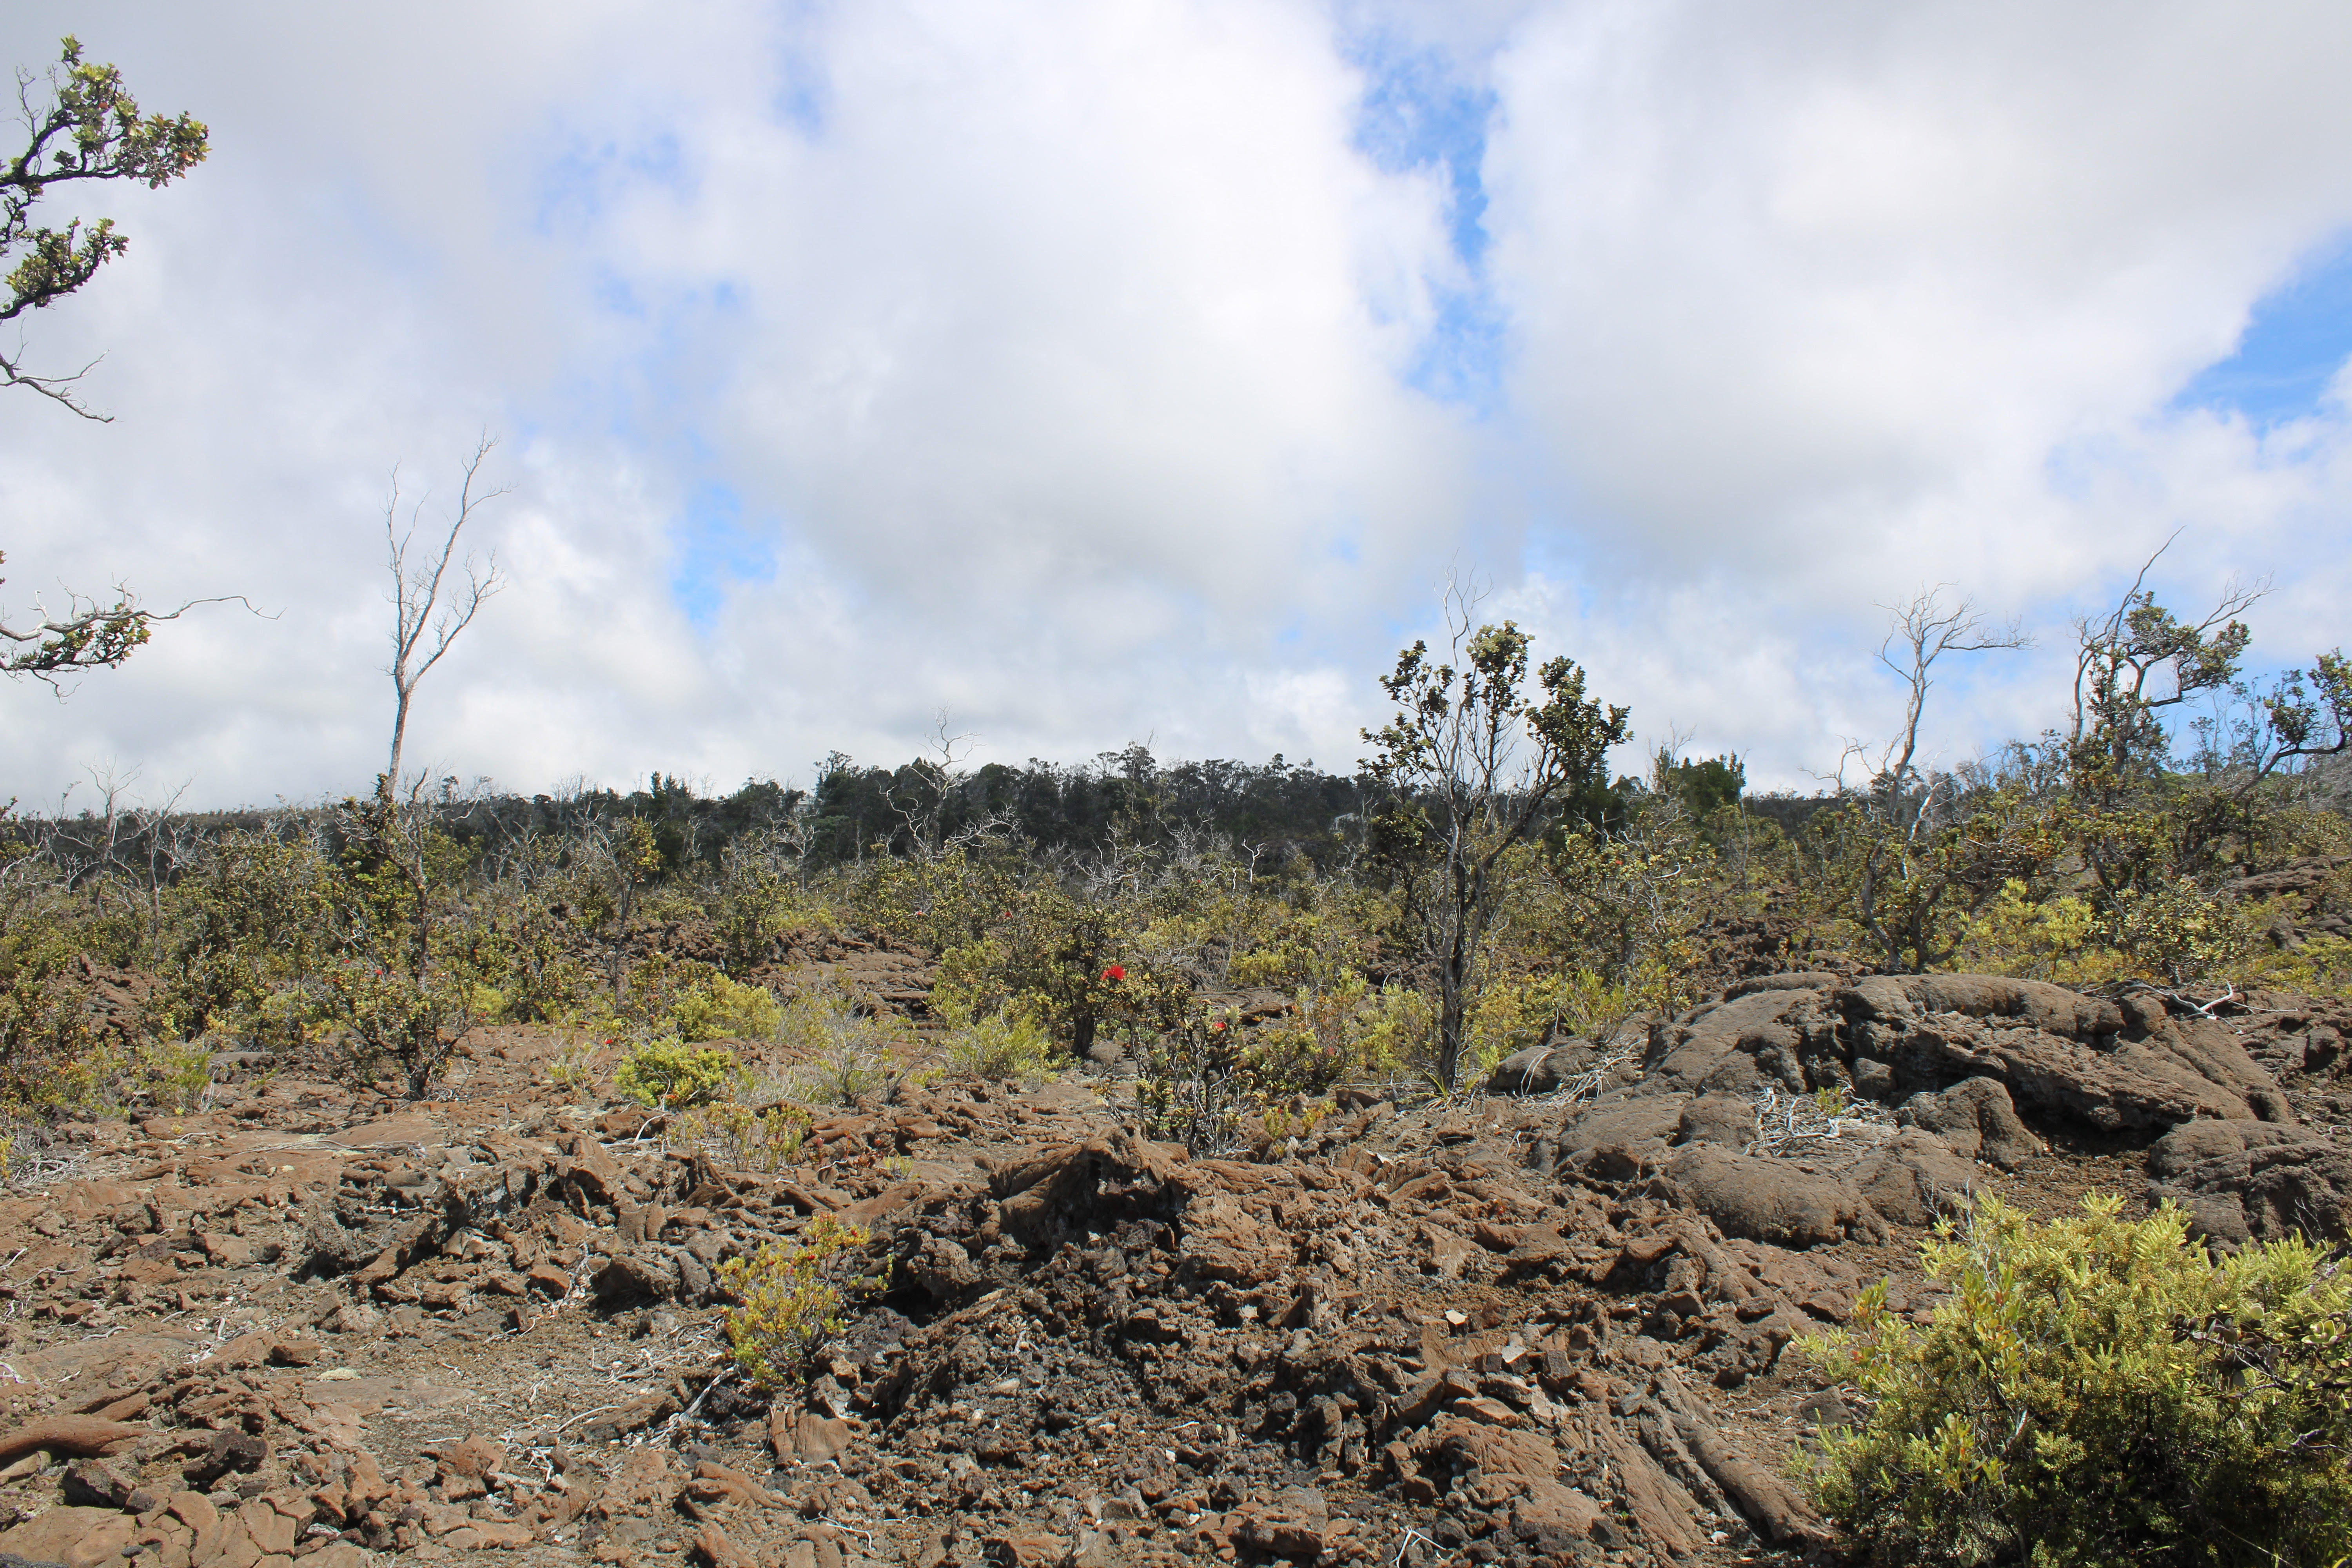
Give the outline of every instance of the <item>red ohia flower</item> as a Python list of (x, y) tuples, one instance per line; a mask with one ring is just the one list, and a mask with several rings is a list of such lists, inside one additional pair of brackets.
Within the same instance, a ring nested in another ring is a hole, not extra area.
[(1102, 979), (1107, 982), (1123, 981), (1127, 975), (1123, 967), (1115, 963), (1106, 967), (1102, 973)]

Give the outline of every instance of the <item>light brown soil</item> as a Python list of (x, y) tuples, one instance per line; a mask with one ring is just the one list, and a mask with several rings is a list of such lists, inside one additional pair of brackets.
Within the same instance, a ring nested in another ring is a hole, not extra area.
[[(1638, 1175), (1618, 1184), (1529, 1163), (1570, 1109), (1555, 1099), (1356, 1104), (1255, 1159), (1196, 1160), (1137, 1135), (1131, 1079), (1117, 1062), (1024, 1090), (957, 1079), (838, 1110), (782, 1169), (753, 1171), (641, 1110), (572, 1103), (547, 1084), (552, 1035), (501, 1029), (478, 1034), (441, 1100), (398, 1106), (282, 1074), (223, 1089), (200, 1115), (67, 1127), (1, 1203), (0, 1436), (71, 1415), (121, 1425), (60, 1428), (0, 1475), (0, 1551), (89, 1568), (133, 1560), (143, 1568), (357, 1568), (362, 1559), (644, 1565), (1322, 1561), (1327, 1563), (1754, 1562), (1801, 1556), (1827, 1534), (1778, 1473), (1836, 1404), (1797, 1342), (1843, 1320), (1864, 1284), (1886, 1277), (1899, 1309), (1927, 1310), (1913, 1230), (1798, 1252), (1727, 1238)], [(878, 1279), (803, 1387), (755, 1391), (729, 1368), (718, 1265), (832, 1215), (869, 1228)], [(2056, 1149), (1981, 1184), (2043, 1215), (2095, 1188), (2141, 1194), (2140, 1144), (2037, 1127)], [(2341, 1121), (2340, 1062), (2305, 1070), (2314, 1017), (2276, 1006), (2242, 1023), (2309, 1122)]]

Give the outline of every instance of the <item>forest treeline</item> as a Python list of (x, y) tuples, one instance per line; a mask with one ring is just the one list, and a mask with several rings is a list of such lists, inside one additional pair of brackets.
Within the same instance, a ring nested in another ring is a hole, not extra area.
[[(1184, 841), (1228, 845), (1271, 871), (1297, 858), (1328, 875), (1363, 854), (1371, 784), (1360, 773), (1333, 773), (1276, 755), (1262, 765), (1227, 760), (1162, 763), (1139, 744), (1073, 765), (1037, 761), (954, 771), (921, 758), (893, 767), (862, 765), (836, 751), (816, 765), (813, 790), (753, 776), (729, 793), (657, 771), (629, 791), (581, 784), (530, 796), (449, 778), (419, 797), (415, 807), (458, 844), (477, 852), (539, 835), (560, 837), (636, 820), (648, 826), (665, 879), (713, 870), (747, 837), (782, 843), (810, 876), (877, 858), (901, 857), (977, 837), (1007, 839), (1049, 858), (1085, 859), (1121, 847), (1163, 850)], [(335, 836), (333, 804), (186, 813), (131, 803), (126, 790), (101, 781), (89, 805), (17, 816), (17, 828), (86, 874), (106, 865), (139, 865), (162, 881), (175, 880), (205, 843), (231, 835), (284, 831), (296, 823)], [(1746, 793), (1743, 762), (1735, 756), (1667, 762), (1665, 773), (1620, 776), (1582, 788), (1557, 815), (1618, 827), (1660, 786), (1699, 818), (1728, 805), (1790, 829), (1836, 799), (1834, 791)]]
[[(131, 808), (114, 788), (79, 813), (0, 819), (0, 1098), (20, 1106), (140, 1093), (224, 1049), (257, 1051), (412, 1096), (428, 1093), (479, 1024), (532, 1024), (650, 1048), (718, 1038), (777, 1040), (787, 1006), (817, 1005), (800, 1038), (882, 1056), (914, 1051), (916, 1022), (992, 1060), (1037, 1068), (1111, 1038), (1226, 1108), (1314, 1099), (1346, 1079), (1417, 1078), (1446, 1093), (1512, 1051), (1565, 1034), (1601, 1040), (1640, 1016), (1674, 1012), (1739, 976), (1787, 968), (2004, 973), (2081, 986), (2352, 988), (2352, 667), (2336, 652), (2259, 688), (2242, 676), (2246, 595), (2184, 621), (2136, 584), (2110, 616), (2083, 625), (2071, 721), (1955, 768), (1927, 765), (1921, 728), (1938, 659), (2011, 645), (2012, 635), (1928, 593), (1897, 613), (1888, 662), (1910, 695), (1895, 735), (1848, 752), (1835, 784), (1810, 796), (1749, 794), (1740, 759), (1655, 753), (1642, 774), (1613, 773), (1632, 718), (1512, 623), (1477, 625), (1457, 601), (1444, 647), (1414, 643), (1380, 681), (1391, 710), (1350, 775), (1286, 761), (1163, 763), (1138, 745), (1076, 765), (961, 766), (951, 746), (893, 768), (829, 755), (807, 792), (757, 779), (723, 795), (659, 773), (631, 793), (577, 788), (531, 797), (391, 778), (341, 802), (225, 816)], [(906, 948), (937, 966), (921, 1008), (871, 994), (807, 999), (809, 960), (846, 944)], [(1286, 1000), (1246, 1021), (1221, 1014), (1242, 989)]]

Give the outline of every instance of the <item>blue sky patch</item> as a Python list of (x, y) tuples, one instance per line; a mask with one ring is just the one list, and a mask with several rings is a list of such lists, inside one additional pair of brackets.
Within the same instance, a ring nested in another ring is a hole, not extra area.
[(825, 131), (832, 95), (830, 79), (821, 57), (796, 45), (787, 45), (780, 60), (781, 85), (772, 102), (778, 117), (813, 142), (821, 140)]
[(1437, 320), (1407, 374), (1407, 383), (1435, 398), (1485, 407), (1496, 391), (1504, 337), (1502, 318), (1488, 294), (1483, 267), (1490, 239), (1483, 224), (1488, 203), (1481, 177), (1487, 130), (1497, 101), (1491, 89), (1464, 79), (1445, 58), (1433, 49), (1403, 47), (1386, 34), (1375, 33), (1343, 43), (1348, 58), (1366, 74), (1366, 89), (1359, 109), (1353, 143), (1380, 169), (1391, 174), (1432, 168), (1442, 172), (1446, 186), (1449, 243), (1471, 280), (1468, 288), (1436, 286)]
[(685, 519), (671, 531), (676, 555), (669, 584), (671, 597), (697, 630), (712, 631), (730, 591), (738, 585), (772, 582), (777, 569), (774, 542), (743, 522), (741, 499), (727, 485), (708, 484), (690, 500)]
[(1449, 185), (1449, 233), (1455, 252), (1474, 269), (1482, 265), (1488, 238), (1482, 225), (1488, 201), (1481, 179), (1487, 126), (1497, 100), (1491, 89), (1462, 81), (1434, 50), (1399, 51), (1388, 38), (1373, 37), (1349, 51), (1349, 58), (1367, 73), (1367, 89), (1359, 110), (1354, 143), (1382, 170), (1392, 174), (1442, 164)]
[(1407, 384), (1438, 400), (1465, 405), (1483, 411), (1491, 407), (1499, 390), (1501, 366), (1506, 346), (1506, 318), (1482, 288), (1464, 290), (1438, 289), (1436, 322), (1407, 372)]
[(2240, 413), (2252, 425), (2263, 428), (2315, 414), (2331, 379), (2352, 353), (2352, 240), (2339, 240), (2334, 247), (2305, 264), (2291, 281), (2258, 300), (2233, 354), (2200, 371), (2173, 401), (2176, 408), (2206, 407)]
[(537, 185), (538, 205), (532, 226), (541, 236), (576, 236), (604, 213), (613, 196), (629, 184), (647, 184), (690, 195), (693, 184), (677, 134), (663, 131), (625, 147), (616, 140), (593, 143), (578, 136), (541, 164)]

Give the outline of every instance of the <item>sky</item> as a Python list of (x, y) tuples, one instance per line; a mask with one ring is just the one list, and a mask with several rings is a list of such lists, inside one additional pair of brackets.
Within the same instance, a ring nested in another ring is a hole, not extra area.
[(1659, 745), (1747, 758), (1752, 784), (1808, 790), (1899, 721), (1901, 690), (1876, 658), (1891, 607), (1937, 585), (2032, 632), (2034, 647), (1955, 661), (1927, 711), (1928, 752), (1952, 763), (2063, 719), (2075, 617), (2103, 613), (2168, 538), (2149, 583), (2179, 609), (2260, 581), (2252, 663), (2276, 669), (2347, 641), (2352, 543), (2352, 10), (2334, 4), (1764, 4), (1201, 0), (411, 4), (400, 7), (19, 1), (0, 16), (8, 58), (37, 69), (70, 30), (154, 111), (191, 111), (212, 128), (211, 159), (177, 185), (47, 195), (42, 216), (115, 216), (131, 247), (79, 296), (19, 322), (29, 366), (74, 369), (104, 425), (0, 388), (0, 609), (125, 582), (156, 607), (207, 596), (119, 670), (0, 687), (0, 799), (79, 807), (110, 777), (129, 799), (211, 806), (315, 799), (369, 786), (392, 728), (384, 508), (396, 468), (404, 525), (446, 529), (466, 456), (496, 437), (467, 538), (505, 584), (417, 691), (407, 762), (525, 793), (673, 773), (722, 791), (753, 776), (806, 784), (828, 752), (893, 764), (952, 734), (969, 761), (1081, 760), (1139, 741), (1162, 757), (1353, 763), (1400, 646), (1443, 634), (1445, 584), (1474, 584), (1478, 619), (1514, 618), (1633, 714), (1625, 771)]

